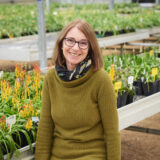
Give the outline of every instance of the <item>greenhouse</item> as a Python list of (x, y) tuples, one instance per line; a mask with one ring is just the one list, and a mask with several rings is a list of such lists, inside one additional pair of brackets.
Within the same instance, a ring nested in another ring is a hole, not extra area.
[(160, 156), (160, 83), (160, 0), (59, 0), (0, 0), (0, 160), (83, 160), (158, 160)]

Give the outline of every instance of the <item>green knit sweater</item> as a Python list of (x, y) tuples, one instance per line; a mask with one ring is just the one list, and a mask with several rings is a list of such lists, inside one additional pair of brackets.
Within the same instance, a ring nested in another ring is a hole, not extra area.
[(107, 73), (102, 69), (93, 73), (92, 68), (82, 77), (76, 80), (71, 81), (67, 82), (60, 79), (55, 69), (53, 68), (49, 70), (46, 74), (44, 81), (42, 100), (42, 105), (36, 145), (35, 159), (38, 160), (120, 160), (121, 158), (120, 135), (118, 127), (118, 117), (116, 105), (116, 98), (114, 92), (113, 86), (109, 77)]

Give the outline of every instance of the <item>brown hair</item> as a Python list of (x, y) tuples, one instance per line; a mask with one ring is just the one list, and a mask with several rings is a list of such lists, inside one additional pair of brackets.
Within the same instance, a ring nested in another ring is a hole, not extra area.
[(54, 65), (63, 66), (65, 62), (65, 59), (63, 55), (62, 48), (62, 44), (63, 40), (70, 29), (76, 27), (85, 35), (88, 40), (90, 44), (89, 52), (88, 53), (90, 57), (92, 60), (93, 67), (93, 71), (96, 71), (103, 67), (103, 61), (101, 53), (96, 36), (94, 30), (92, 28), (86, 21), (82, 20), (75, 20), (71, 22), (70, 22), (67, 26), (63, 28), (58, 37), (56, 42), (53, 54), (53, 63)]

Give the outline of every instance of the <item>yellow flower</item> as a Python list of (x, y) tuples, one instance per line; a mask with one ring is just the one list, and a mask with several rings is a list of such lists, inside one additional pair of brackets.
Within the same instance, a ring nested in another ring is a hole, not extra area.
[(27, 104), (19, 109), (21, 111), (19, 113), (21, 117), (25, 118), (29, 118), (29, 117), (33, 116), (34, 112), (34, 110), (32, 101), (31, 100), (29, 104)]
[(114, 68), (114, 64), (111, 65), (109, 76), (110, 75), (112, 82), (114, 80), (115, 72)]
[(2, 81), (1, 82), (1, 93), (2, 101), (4, 101), (5, 100), (6, 102), (12, 92), (12, 88), (9, 86), (9, 82), (8, 82), (4, 80)]
[(31, 77), (28, 73), (28, 75), (26, 75), (26, 79), (25, 82), (26, 86), (30, 86), (29, 85), (32, 81), (31, 82)]
[(36, 110), (35, 117), (39, 116), (38, 115), (38, 110)]
[(150, 50), (149, 54), (151, 55), (149, 56), (152, 56), (154, 52), (153, 50)]
[(27, 123), (26, 124), (26, 129), (29, 131), (32, 127), (32, 123), (31, 119), (28, 119)]
[(19, 113), (21, 117), (25, 118), (26, 116), (26, 115), (25, 111), (21, 110)]

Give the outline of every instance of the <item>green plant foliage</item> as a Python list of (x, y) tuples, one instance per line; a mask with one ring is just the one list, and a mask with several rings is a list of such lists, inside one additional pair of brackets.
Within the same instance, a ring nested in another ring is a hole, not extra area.
[[(149, 53), (145, 53), (143, 54), (145, 55), (141, 56), (130, 54), (126, 54), (122, 56), (120, 55), (112, 55), (104, 57), (104, 65), (105, 69), (109, 74), (110, 70), (110, 66), (114, 64), (115, 74), (113, 82), (113, 86), (116, 82), (120, 81), (122, 82), (122, 86), (120, 90), (119, 89), (119, 93), (123, 93), (127, 91), (133, 94), (135, 94), (134, 91), (134, 86), (132, 90), (131, 90), (129, 85), (128, 84), (128, 78), (129, 76), (133, 76), (134, 77), (134, 81), (141, 79), (146, 83), (153, 82), (156, 80), (160, 80), (160, 62), (157, 58), (157, 55), (155, 54), (154, 53), (151, 57)], [(158, 68), (158, 73), (155, 77), (155, 80), (152, 74), (152, 68)]]
[[(32, 119), (33, 117), (37, 118), (40, 116), (41, 96), (43, 77), (40, 72), (40, 70), (37, 65), (35, 65), (34, 70), (26, 72), (22, 67), (23, 66), (17, 66), (16, 65), (15, 72), (3, 72), (3, 74), (0, 79), (0, 155), (2, 158), (2, 154), (8, 154), (8, 155), (9, 160), (13, 155), (14, 152), (18, 157), (19, 153), (19, 149), (25, 145), (30, 145), (30, 149), (33, 151), (32, 143), (36, 141), (37, 123), (33, 120)], [(7, 118), (12, 116), (15, 115), (16, 119), (15, 123), (11, 126), (7, 122)]]
[[(160, 26), (160, 12), (158, 12), (154, 9), (142, 9), (139, 5), (135, 4), (116, 4), (114, 10), (108, 10), (108, 4), (95, 4), (79, 5), (67, 4), (51, 3), (50, 11), (49, 13), (45, 11), (46, 28), (46, 32), (53, 32), (60, 31), (66, 24), (72, 20), (77, 19), (84, 19), (88, 21), (92, 26), (97, 34), (98, 37), (103, 37), (109, 34), (116, 35), (121, 33), (125, 33), (134, 31), (137, 29), (152, 27), (156, 26)], [(23, 5), (17, 4), (4, 4), (0, 6), (0, 38), (10, 38), (29, 35), (33, 35), (38, 33), (37, 22), (37, 8), (36, 4)]]

